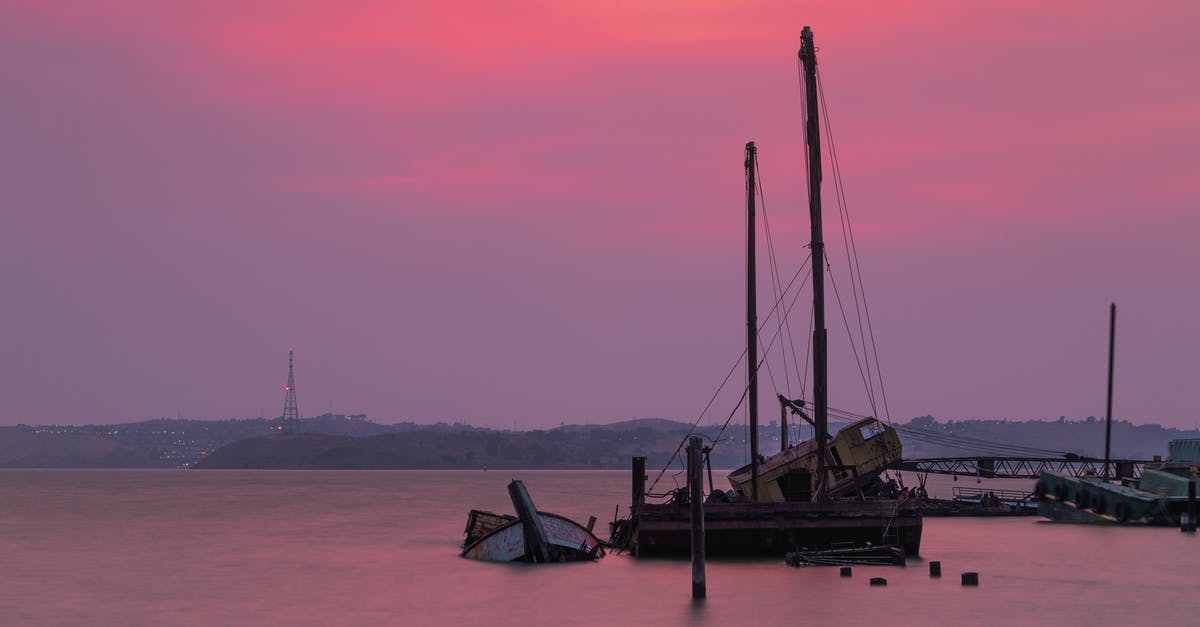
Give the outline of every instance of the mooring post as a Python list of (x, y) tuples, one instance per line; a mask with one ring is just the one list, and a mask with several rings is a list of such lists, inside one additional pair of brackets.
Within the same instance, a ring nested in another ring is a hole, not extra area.
[(1197, 523), (1196, 519), (1197, 515), (1196, 496), (1196, 479), (1192, 478), (1188, 483), (1188, 492), (1187, 509), (1185, 519), (1181, 525), (1181, 531), (1191, 533), (1197, 531)]
[(646, 478), (645, 471), (646, 457), (636, 456), (632, 458), (632, 508), (635, 513), (640, 510), (645, 497), (645, 484)]
[(630, 540), (631, 552), (635, 557), (639, 555), (639, 544), (638, 540), (640, 515), (645, 498), (645, 488), (646, 476), (645, 471), (646, 457), (636, 456), (632, 458), (632, 498), (630, 510)]
[(705, 552), (703, 497), (702, 438), (698, 436), (692, 436), (689, 442), (687, 471), (690, 502), (692, 571), (692, 599), (705, 599), (706, 594)]

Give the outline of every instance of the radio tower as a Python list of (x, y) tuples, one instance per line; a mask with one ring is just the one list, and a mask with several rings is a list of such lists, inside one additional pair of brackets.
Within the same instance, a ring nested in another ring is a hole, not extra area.
[(288, 380), (285, 389), (285, 397), (283, 413), (283, 422), (289, 430), (295, 433), (300, 433), (300, 428), (298, 407), (295, 389), (293, 358), (293, 351), (289, 350), (289, 367)]

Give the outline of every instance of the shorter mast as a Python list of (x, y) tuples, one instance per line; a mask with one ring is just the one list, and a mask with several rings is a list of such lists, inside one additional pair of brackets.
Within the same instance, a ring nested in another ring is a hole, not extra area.
[(747, 277), (746, 290), (748, 393), (750, 437), (751, 475), (751, 502), (758, 502), (759, 453), (758, 448), (758, 429), (757, 332), (756, 293), (755, 209), (756, 187), (755, 178), (756, 144), (752, 141), (745, 144), (745, 163), (747, 191)]
[(1110, 317), (1107, 390), (1105, 450), (1103, 473), (1105, 479), (1111, 478), (1110, 469), (1110, 453), (1112, 418), (1112, 406), (1115, 336), (1116, 304), (1110, 303)]

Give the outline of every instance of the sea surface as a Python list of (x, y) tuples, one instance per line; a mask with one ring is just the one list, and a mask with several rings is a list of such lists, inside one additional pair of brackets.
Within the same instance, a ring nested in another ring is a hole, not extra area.
[[(469, 508), (512, 513), (506, 486), (511, 478), (523, 479), (538, 507), (584, 522), (594, 514), (605, 532), (617, 506), (623, 516), (629, 501), (629, 473), (616, 471), (372, 471), (0, 470), (0, 625), (20, 625), (833, 625), (949, 625), (1200, 624), (1200, 537), (1169, 528), (1119, 528), (1053, 524), (1033, 518), (925, 519), (922, 554), (906, 567), (854, 567), (853, 578), (840, 578), (836, 567), (793, 568), (772, 559), (708, 561), (708, 600), (693, 603), (688, 560), (638, 559), (614, 553), (597, 562), (541, 565), (480, 563), (457, 557)], [(961, 587), (960, 572), (979, 571), (979, 588)], [(927, 560), (942, 561), (943, 578), (929, 578)], [(871, 576), (887, 577), (887, 587), (869, 587)], [(940, 477), (930, 492), (949, 492), (949, 484)]]

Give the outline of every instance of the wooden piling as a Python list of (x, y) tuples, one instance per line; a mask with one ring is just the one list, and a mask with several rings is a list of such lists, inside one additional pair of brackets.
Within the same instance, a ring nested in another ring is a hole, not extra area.
[(961, 576), (961, 586), (979, 586), (979, 576), (977, 572), (964, 572)]
[(1196, 478), (1192, 478), (1188, 484), (1188, 488), (1187, 511), (1181, 525), (1181, 531), (1191, 533), (1197, 532), (1197, 506), (1196, 502), (1197, 496)]
[(941, 565), (940, 561), (931, 561), (929, 564), (929, 574), (931, 578), (937, 578), (941, 577)]
[(702, 439), (698, 436), (692, 436), (689, 441), (687, 470), (690, 501), (691, 528), (692, 578), (692, 599), (706, 599), (705, 546), (705, 534), (703, 504), (704, 504), (703, 494)]
[(646, 476), (645, 471), (646, 457), (635, 456), (632, 460), (632, 498), (631, 503), (636, 510), (644, 501)]
[(630, 544), (631, 552), (636, 558), (640, 554), (638, 538), (639, 532), (639, 518), (645, 499), (645, 490), (646, 476), (645, 471), (646, 457), (636, 455), (632, 460), (632, 497), (630, 511)]

